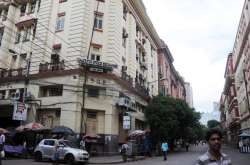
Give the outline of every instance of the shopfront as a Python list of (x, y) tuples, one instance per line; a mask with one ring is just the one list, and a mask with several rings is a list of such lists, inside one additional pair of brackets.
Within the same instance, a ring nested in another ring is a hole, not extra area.
[(13, 105), (0, 105), (0, 128), (3, 128), (16, 127), (20, 125), (20, 121), (14, 120), (12, 119), (13, 115), (13, 109), (14, 109)]

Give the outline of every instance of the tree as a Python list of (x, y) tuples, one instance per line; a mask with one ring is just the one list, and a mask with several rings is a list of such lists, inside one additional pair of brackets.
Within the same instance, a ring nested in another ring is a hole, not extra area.
[(173, 143), (175, 139), (192, 139), (198, 137), (197, 133), (194, 128), (200, 128), (199, 118), (200, 120), (200, 113), (196, 112), (188, 106), (186, 102), (182, 100), (170, 97), (158, 96), (153, 98), (151, 102), (146, 109), (145, 116), (146, 116), (146, 120), (149, 125), (151, 129), (151, 133), (154, 143), (156, 144), (164, 140), (167, 140), (171, 143)]
[(216, 120), (210, 120), (207, 122), (207, 126), (209, 129), (214, 128), (220, 128), (220, 122)]

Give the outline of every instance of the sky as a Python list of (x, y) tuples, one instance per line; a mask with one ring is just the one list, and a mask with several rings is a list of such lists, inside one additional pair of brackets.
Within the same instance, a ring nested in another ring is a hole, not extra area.
[(213, 101), (219, 101), (224, 85), (224, 75), (227, 57), (230, 52), (232, 51), (237, 30), (244, 2), (244, 0), (143, 0), (145, 6), (148, 14), (155, 28), (159, 35), (165, 42), (168, 46), (174, 58), (174, 65), (177, 70), (184, 78), (186, 82), (190, 82), (193, 89), (194, 106), (197, 111), (204, 112), (211, 112), (213, 109)]

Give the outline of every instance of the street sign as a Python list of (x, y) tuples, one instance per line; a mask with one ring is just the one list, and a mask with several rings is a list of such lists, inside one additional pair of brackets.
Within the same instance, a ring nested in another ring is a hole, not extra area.
[(16, 120), (23, 121), (27, 119), (27, 105), (25, 103), (21, 102), (14, 102), (14, 107), (13, 116), (13, 120)]
[(131, 117), (129, 116), (123, 116), (123, 129), (129, 130), (130, 128), (131, 130)]

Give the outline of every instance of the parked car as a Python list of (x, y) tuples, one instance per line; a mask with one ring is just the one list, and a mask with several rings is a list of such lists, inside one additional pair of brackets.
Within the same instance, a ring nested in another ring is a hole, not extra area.
[(43, 139), (36, 147), (34, 151), (34, 155), (35, 161), (41, 161), (44, 159), (49, 159), (51, 160), (53, 158), (55, 149), (55, 145), (59, 143), (59, 159), (65, 161), (69, 164), (80, 163), (84, 163), (88, 162), (89, 156), (88, 152), (84, 150), (78, 148), (71, 142), (66, 140), (48, 139)]

